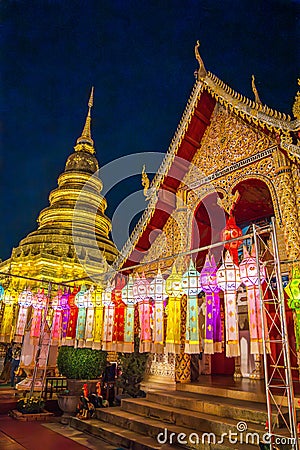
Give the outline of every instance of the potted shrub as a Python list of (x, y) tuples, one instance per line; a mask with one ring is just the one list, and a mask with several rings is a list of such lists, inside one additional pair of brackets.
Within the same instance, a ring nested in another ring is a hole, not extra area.
[(17, 411), (21, 412), (23, 414), (39, 414), (43, 412), (44, 410), (44, 404), (45, 404), (43, 399), (39, 397), (35, 397), (33, 396), (31, 397), (24, 397), (18, 400), (17, 405)]
[[(58, 395), (58, 402), (59, 406), (64, 412), (64, 417), (68, 416), (76, 412), (76, 408), (79, 402), (80, 395), (82, 394), (82, 389), (84, 384), (87, 384), (89, 392), (94, 392), (96, 389), (96, 385), (106, 366), (107, 354), (106, 352), (99, 350), (94, 350), (86, 348), (75, 348), (66, 346), (62, 346), (59, 350), (57, 364), (60, 375), (67, 377), (67, 390)], [(62, 422), (67, 422), (63, 418)]]
[(149, 353), (139, 353), (138, 349), (139, 347), (139, 340), (137, 337), (135, 340), (134, 353), (118, 353), (118, 359), (119, 373), (117, 381), (117, 386), (122, 389), (122, 394), (119, 398), (132, 397), (142, 397), (146, 394), (140, 389), (140, 385), (143, 380), (147, 361)]

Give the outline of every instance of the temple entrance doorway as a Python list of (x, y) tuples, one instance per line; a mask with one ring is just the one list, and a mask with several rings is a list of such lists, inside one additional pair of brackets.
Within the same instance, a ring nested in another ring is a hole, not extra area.
[[(241, 357), (225, 357), (225, 338), (226, 334), (225, 325), (224, 295), (220, 291), (220, 299), (222, 334), (222, 352), (208, 355), (201, 355), (202, 360), (199, 366), (198, 380), (203, 374), (233, 376), (238, 364), (242, 377), (249, 377), (254, 370), (256, 355), (250, 354), (250, 337), (248, 315), (248, 307), (246, 287), (241, 284), (236, 293), (236, 299), (239, 327), (239, 341)], [(249, 232), (253, 223), (262, 224), (269, 223), (271, 218), (274, 214), (272, 199), (268, 186), (262, 180), (251, 178), (242, 181), (235, 186), (231, 193), (239, 192), (240, 197), (234, 209), (234, 216), (238, 227), (242, 229), (243, 235)], [(225, 228), (228, 215), (221, 207), (221, 203), (217, 198), (223, 198), (223, 194), (214, 192), (210, 194), (201, 201), (195, 211), (194, 218), (192, 241), (192, 248), (208, 246), (221, 240), (221, 232)], [(208, 251), (214, 255), (218, 268), (222, 263), (225, 250), (219, 247)], [(196, 259), (197, 270), (201, 272), (208, 250), (198, 253)], [(240, 245), (238, 254), (240, 262), (243, 258), (243, 249)], [(197, 376), (195, 372), (195, 361), (192, 361), (194, 381)], [(242, 242), (249, 248), (253, 242), (249, 240)], [(204, 331), (202, 327), (202, 337)]]

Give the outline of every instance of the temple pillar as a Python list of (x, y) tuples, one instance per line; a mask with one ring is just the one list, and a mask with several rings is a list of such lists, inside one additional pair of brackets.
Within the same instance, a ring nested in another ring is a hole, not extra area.
[(279, 221), (279, 227), (283, 229), (286, 251), (288, 259), (295, 260), (300, 256), (300, 230), (298, 210), (298, 206), (299, 200), (297, 200), (291, 164), (287, 157), (277, 148), (274, 153), (274, 158), (277, 176), (274, 180), (276, 191), (278, 193), (278, 197), (281, 215), (281, 221)]
[[(278, 194), (279, 203), (281, 214), (281, 227), (283, 230), (286, 249), (286, 254), (288, 259), (294, 261), (298, 260), (300, 256), (300, 201), (299, 196), (300, 192), (299, 171), (299, 164), (293, 163), (277, 148), (274, 153), (274, 158), (277, 176), (275, 179), (275, 187)], [(300, 351), (297, 352), (298, 369), (300, 372), (300, 367), (299, 363), (300, 359)], [(294, 326), (296, 327), (295, 317), (294, 319)], [(291, 265), (288, 266), (291, 270)]]
[(297, 204), (298, 219), (300, 224), (300, 166), (296, 161), (291, 164), (292, 176), (294, 188), (296, 204)]

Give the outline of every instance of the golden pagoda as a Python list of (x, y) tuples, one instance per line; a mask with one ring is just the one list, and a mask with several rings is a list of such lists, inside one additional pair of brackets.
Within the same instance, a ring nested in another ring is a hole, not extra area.
[[(50, 205), (41, 211), (38, 218), (38, 228), (23, 239), (12, 251), (11, 257), (0, 265), (0, 271), (17, 275), (56, 282), (60, 282), (89, 276), (90, 278), (107, 270), (107, 264), (111, 264), (117, 255), (118, 251), (109, 236), (111, 229), (111, 220), (104, 214), (107, 204), (105, 198), (101, 195), (102, 183), (99, 177), (99, 165), (95, 155), (94, 141), (91, 136), (91, 109), (93, 105), (93, 87), (88, 104), (88, 112), (81, 136), (77, 139), (74, 151), (67, 159), (64, 172), (58, 176), (58, 187), (52, 191), (49, 196)], [(11, 283), (19, 288), (26, 283), (13, 278)], [(30, 283), (32, 287), (35, 283)]]

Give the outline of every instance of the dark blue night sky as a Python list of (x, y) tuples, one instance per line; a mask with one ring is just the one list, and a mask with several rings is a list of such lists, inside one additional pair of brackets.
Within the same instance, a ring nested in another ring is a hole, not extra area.
[[(197, 66), (194, 56), (194, 46), (197, 39), (201, 42), (200, 51), (206, 67), (234, 89), (251, 98), (251, 73), (255, 74), (257, 87), (262, 101), (273, 108), (290, 114), (297, 88), (297, 79), (300, 75), (300, 2), (288, 0), (83, 0), (35, 0), (13, 1), (5, 0), (0, 4), (1, 22), (1, 107), (0, 212), (0, 257), (5, 260), (18, 242), (37, 226), (36, 221), (39, 211), (48, 205), (48, 193), (55, 187), (58, 175), (63, 171), (65, 162), (81, 132), (87, 110), (86, 106), (91, 85), (95, 85), (92, 132), (100, 164), (103, 165), (120, 156), (137, 152), (166, 151), (176, 128), (194, 82), (194, 72)], [(121, 199), (131, 191), (141, 187), (137, 178), (107, 194), (109, 205), (107, 212), (110, 218)]]

